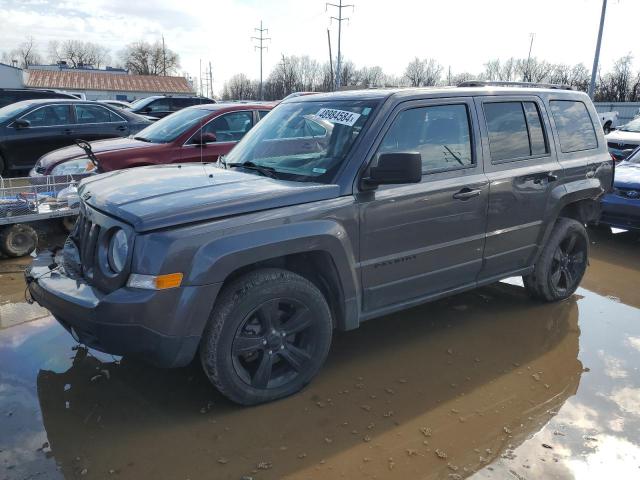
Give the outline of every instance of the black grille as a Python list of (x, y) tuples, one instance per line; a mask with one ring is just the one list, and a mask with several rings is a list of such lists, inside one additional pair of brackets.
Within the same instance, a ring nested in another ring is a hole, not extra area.
[(94, 223), (85, 215), (81, 213), (78, 218), (73, 235), (73, 239), (77, 247), (81, 269), (81, 273), (88, 278), (93, 278), (93, 271), (96, 264), (97, 248), (100, 231), (100, 226)]

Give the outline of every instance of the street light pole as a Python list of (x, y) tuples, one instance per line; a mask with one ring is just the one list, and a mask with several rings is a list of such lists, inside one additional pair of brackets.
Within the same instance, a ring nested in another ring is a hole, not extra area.
[(593, 99), (598, 68), (600, 51), (606, 11), (607, 4), (607, 0), (603, 0), (600, 22), (596, 48), (595, 52), (590, 84), (588, 94)]

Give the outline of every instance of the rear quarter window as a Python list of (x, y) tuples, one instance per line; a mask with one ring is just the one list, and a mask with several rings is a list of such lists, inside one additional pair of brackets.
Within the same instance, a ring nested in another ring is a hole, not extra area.
[(598, 148), (598, 144), (594, 126), (586, 106), (583, 102), (579, 101), (559, 100), (553, 100), (549, 103), (558, 133), (562, 153), (568, 153)]

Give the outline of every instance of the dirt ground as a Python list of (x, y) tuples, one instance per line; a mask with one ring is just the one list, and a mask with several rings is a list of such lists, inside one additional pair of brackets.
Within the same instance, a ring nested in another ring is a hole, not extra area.
[(223, 399), (207, 382), (197, 364), (178, 370), (162, 370), (79, 347), (43, 308), (25, 303), (22, 270), (28, 260), (0, 260), (0, 479), (112, 478), (145, 479), (440, 479), (640, 478), (640, 235), (592, 231), (591, 265), (580, 289), (570, 300), (556, 304), (538, 304), (526, 298), (518, 278), (366, 323), (356, 331), (335, 334), (328, 363), (309, 387), (291, 398), (253, 408), (240, 408)]

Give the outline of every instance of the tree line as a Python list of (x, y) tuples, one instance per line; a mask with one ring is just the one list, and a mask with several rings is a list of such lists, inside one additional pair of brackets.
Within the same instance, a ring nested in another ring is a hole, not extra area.
[(109, 49), (99, 44), (87, 41), (75, 40), (58, 41), (54, 40), (49, 42), (45, 53), (39, 48), (33, 37), (29, 37), (13, 49), (0, 53), (0, 61), (10, 65), (16, 60), (20, 68), (24, 68), (45, 63), (56, 64), (63, 62), (72, 68), (91, 66), (95, 68), (102, 68), (113, 61), (113, 66), (123, 68), (133, 74), (148, 75), (172, 75), (177, 74), (180, 67), (180, 59), (178, 54), (164, 45), (160, 40), (152, 43), (141, 40), (128, 44), (113, 57)]
[[(551, 83), (566, 85), (587, 92), (592, 74), (584, 64), (553, 64), (535, 57), (527, 58), (491, 59), (484, 64), (484, 70), (478, 73), (453, 72), (432, 58), (415, 58), (408, 63), (403, 74), (399, 76), (386, 73), (380, 66), (368, 66), (357, 68), (353, 62), (348, 60), (342, 62), (341, 82), (343, 88), (417, 87), (436, 86), (454, 86), (466, 81), (476, 80)], [(335, 75), (329, 62), (321, 63), (307, 56), (284, 56), (268, 75), (263, 83), (263, 100), (278, 100), (291, 93), (300, 91), (323, 92), (334, 90)], [(633, 71), (633, 59), (629, 54), (618, 59), (610, 71), (597, 73), (594, 101), (626, 102), (640, 101), (640, 71)], [(223, 100), (260, 100), (260, 83), (240, 72), (224, 83), (221, 96)]]

